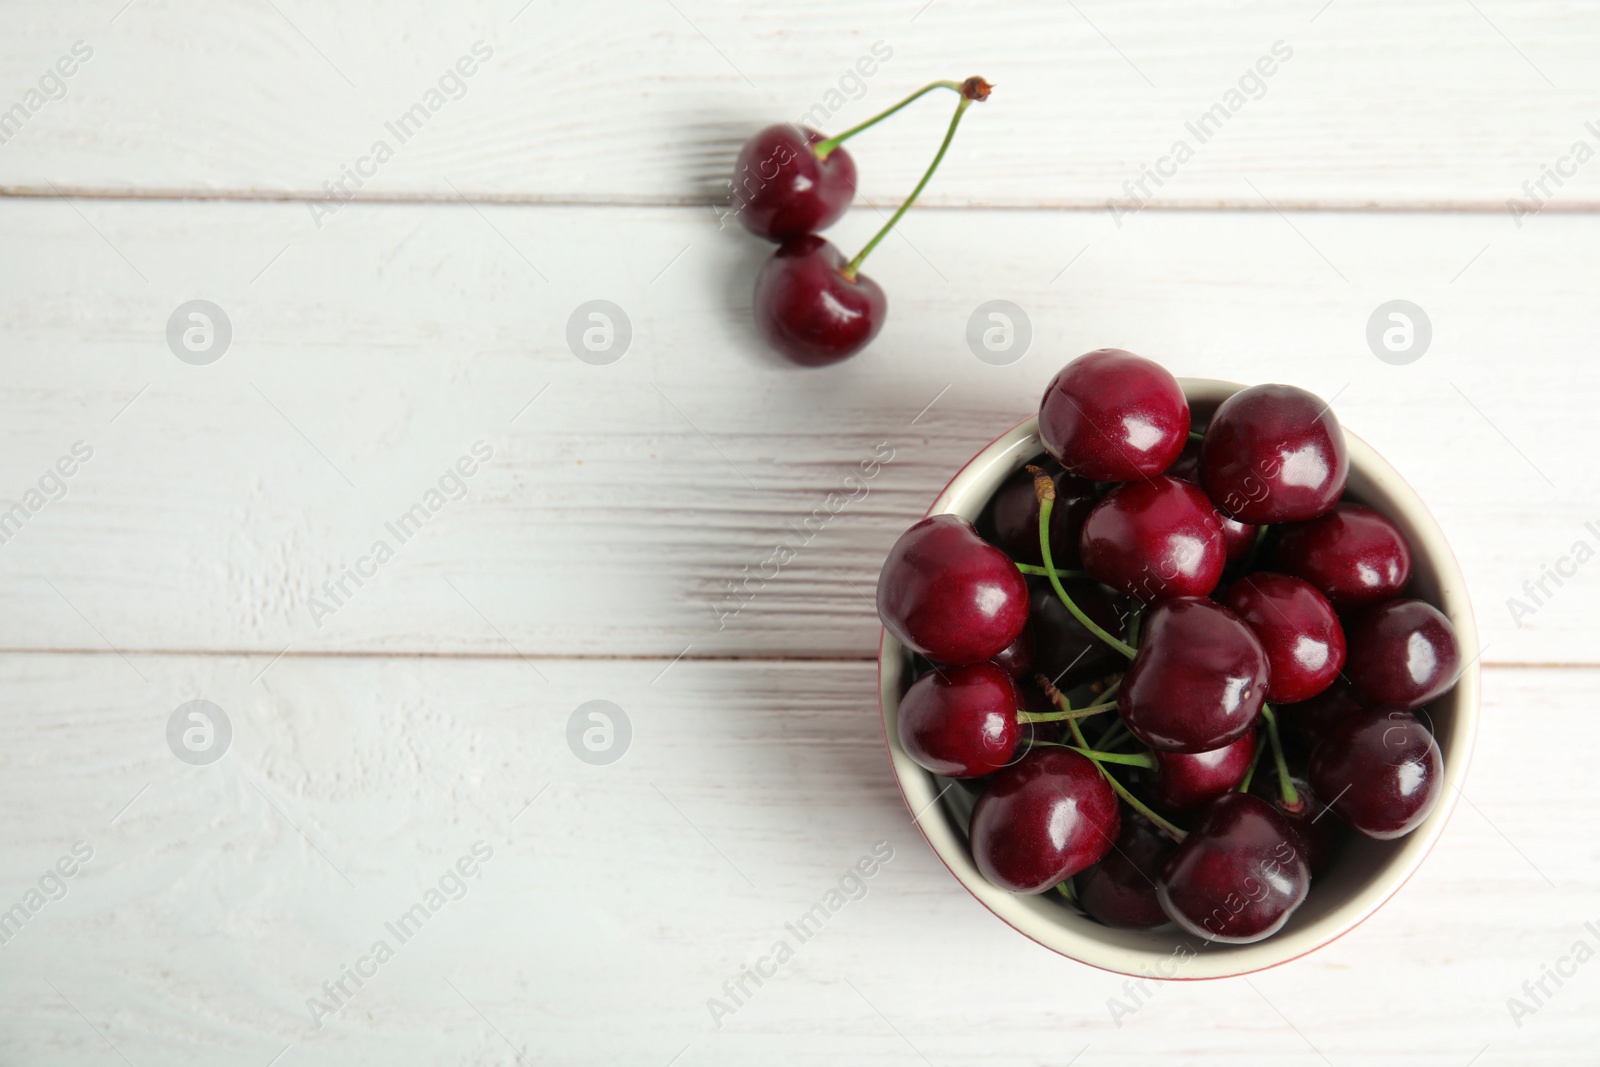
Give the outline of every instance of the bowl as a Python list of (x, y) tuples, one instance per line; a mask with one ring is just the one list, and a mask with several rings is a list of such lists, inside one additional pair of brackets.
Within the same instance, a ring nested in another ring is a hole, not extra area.
[[(1441, 798), (1427, 819), (1406, 837), (1382, 843), (1353, 834), (1281, 931), (1254, 944), (1236, 945), (1205, 941), (1171, 924), (1151, 931), (1108, 928), (1076, 911), (1057, 894), (1018, 895), (990, 884), (978, 871), (969, 852), (966, 829), (973, 798), (965, 789), (920, 767), (900, 748), (896, 720), (899, 699), (910, 682), (911, 654), (892, 634), (882, 633), (879, 660), (880, 699), (886, 741), (900, 789), (918, 827), (939, 858), (978, 901), (1017, 931), (1063, 956), (1109, 971), (1159, 979), (1206, 979), (1240, 975), (1275, 966), (1307, 954), (1344, 935), (1381, 907), (1416, 871), (1439, 838), (1459, 798), (1477, 731), (1479, 694), (1478, 639), (1462, 573), (1438, 525), (1416, 493), (1379, 454), (1346, 429), (1351, 468), (1346, 497), (1372, 507), (1394, 522), (1411, 544), (1414, 572), (1408, 593), (1434, 604), (1451, 620), (1468, 663), (1454, 689), (1426, 707), (1445, 763)], [(1044, 453), (1035, 416), (1000, 436), (969, 461), (941, 492), (926, 514), (955, 513), (975, 522), (991, 497), (1010, 474)], [(1221, 402), (1244, 386), (1210, 379), (1179, 379), (1198, 425), (1203, 425)]]

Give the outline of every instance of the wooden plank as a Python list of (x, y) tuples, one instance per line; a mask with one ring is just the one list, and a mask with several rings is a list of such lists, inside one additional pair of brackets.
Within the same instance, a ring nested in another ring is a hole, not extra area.
[[(0, 386), (0, 503), (27, 502), (29, 489), (46, 488), (22, 526), (0, 545), (0, 648), (350, 651), (673, 657), (706, 655), (872, 656), (878, 631), (871, 599), (881, 559), (901, 531), (922, 513), (952, 472), (986, 442), (1028, 413), (1045, 382), (1070, 357), (1097, 346), (1118, 344), (1162, 360), (1177, 373), (1245, 381), (1289, 380), (1333, 399), (1346, 425), (1376, 445), (1430, 502), (1459, 554), (1476, 599), (1488, 662), (1596, 662), (1587, 617), (1600, 577), (1593, 565), (1580, 567), (1535, 606), (1523, 583), (1595, 537), (1600, 475), (1587, 459), (1600, 328), (1566, 309), (1587, 305), (1589, 256), (1600, 221), (1570, 218), (1511, 232), (1500, 220), (1456, 216), (1144, 215), (1119, 232), (1103, 214), (917, 213), (869, 264), (892, 296), (889, 325), (868, 353), (830, 370), (799, 370), (766, 355), (750, 326), (749, 279), (763, 248), (721, 233), (699, 211), (352, 205), (322, 232), (295, 205), (8, 201), (3, 221), (17, 246), (30, 249), (0, 265), (8, 379)], [(1032, 319), (1033, 347), (1010, 367), (981, 363), (965, 341), (966, 322), (981, 298), (1016, 301)], [(595, 367), (574, 358), (565, 331), (579, 304), (598, 297), (616, 301), (633, 321), (632, 349), (618, 363)], [(1381, 363), (1364, 338), (1379, 303), (1403, 295), (1432, 316), (1433, 347), (1409, 367)], [(217, 363), (195, 367), (173, 356), (164, 325), (179, 303), (201, 296), (227, 309), (232, 347)], [(481, 443), (493, 453), (416, 534), (390, 529)], [(779, 542), (802, 542), (798, 556), (735, 615), (728, 585), (759, 573)], [(886, 458), (866, 491), (828, 519), (829, 493), (855, 493), (846, 479), (876, 455)], [(94, 450), (59, 498), (49, 471), (80, 440)], [(330, 593), (349, 567), (376, 574)], [(850, 219), (848, 245), (864, 240), (870, 223)], [(1514, 620), (1506, 602), (1514, 595), (1535, 609)], [(378, 567), (369, 559), (375, 541), (394, 557)]]
[[(896, 1), (748, 4), (726, 2), (530, 4), (475, 0), (426, 11), (408, 3), (218, 5), (181, 0), (160, 4), (110, 2), (76, 13), (14, 11), (0, 53), (7, 98), (25, 105), (0, 152), (0, 188), (49, 196), (58, 188), (118, 194), (316, 196), (360, 165), (359, 196), (672, 203), (707, 203), (721, 194), (739, 143), (759, 126), (802, 117), (837, 132), (929, 80), (983, 73), (1001, 88), (966, 128), (928, 196), (929, 204), (1100, 207), (1113, 197), (1170, 206), (1470, 206), (1501, 214), (1526, 183), (1543, 181), (1553, 209), (1591, 209), (1600, 198), (1599, 169), (1566, 157), (1577, 140), (1600, 148), (1591, 57), (1600, 45), (1600, 18), (1585, 4), (1353, 0), (1299, 5), (1163, 0), (1138, 4), (1023, 2), (997, 7)], [(931, 156), (948, 110), (942, 101), (874, 132), (856, 145), (867, 200), (898, 202)], [(94, 53), (57, 86), (50, 73), (78, 40)], [(417, 103), (431, 108), (419, 131), (387, 128)], [(394, 158), (360, 163), (382, 139)], [(1193, 158), (1163, 163), (1181, 140)], [(1147, 167), (1168, 177), (1137, 190)], [(462, 56), (474, 75), (451, 81)], [(478, 41), (493, 55), (474, 68)]]
[[(0, 761), (6, 811), (0, 901), (9, 907), (79, 840), (94, 853), (3, 947), (0, 1054), (7, 1062), (108, 1063), (175, 1064), (214, 1062), (325, 1064), (471, 1062), (718, 1063), (786, 1063), (1049, 1062), (1171, 1058), (1201, 1064), (1347, 1063), (1396, 1058), (1428, 1065), (1589, 1062), (1600, 990), (1584, 967), (1518, 1028), (1505, 1003), (1590, 933), (1600, 852), (1573, 844), (1571, 825), (1600, 804), (1595, 779), (1576, 761), (1550, 760), (1550, 736), (1578, 749), (1600, 740), (1590, 708), (1594, 670), (1489, 669), (1485, 676), (1486, 718), (1466, 803), (1420, 874), (1371, 921), (1314, 955), (1248, 981), (1164, 984), (1117, 1026), (1107, 1002), (1130, 997), (1123, 980), (1054, 956), (1006, 929), (961, 890), (920, 839), (888, 774), (870, 664), (684, 663), (658, 678), (659, 665), (545, 660), (538, 670), (507, 660), (286, 658), (253, 683), (269, 657), (161, 656), (141, 661), (142, 679), (113, 655), (0, 655), (0, 690), (15, 727)], [(202, 696), (224, 708), (234, 732), (227, 754), (207, 767), (180, 763), (166, 745), (164, 726), (178, 703)], [(581, 763), (564, 740), (570, 713), (592, 699), (613, 700), (632, 720), (631, 747), (608, 766)], [(866, 887), (803, 944), (785, 930), (881, 840), (894, 850)], [(404, 944), (385, 929), (480, 840), (494, 853)], [(305, 1002), (380, 939), (396, 951), (319, 1030)], [(717, 1027), (706, 1003), (783, 938), (797, 942), (796, 955)], [(1547, 729), (1527, 730), (1522, 712), (1533, 705)], [(1562, 796), (1566, 818), (1551, 818), (1549, 796)]]

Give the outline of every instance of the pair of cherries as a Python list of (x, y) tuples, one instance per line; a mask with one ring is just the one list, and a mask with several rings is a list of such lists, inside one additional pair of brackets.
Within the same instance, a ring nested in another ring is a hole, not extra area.
[[(1073, 361), (1052, 380), (1040, 405), (1039, 432), (1048, 458), (1002, 485), (977, 526), (953, 514), (924, 518), (895, 543), (879, 579), (878, 609), (886, 628), (931, 665), (901, 698), (897, 726), (902, 748), (919, 764), (946, 777), (982, 780), (968, 833), (974, 861), (989, 881), (1018, 893), (1059, 889), (1107, 925), (1144, 927), (1172, 921), (1200, 937), (1239, 944), (1281, 930), (1334, 852), (1337, 822), (1379, 841), (1407, 834), (1428, 817), (1443, 787), (1441, 750), (1415, 711), (1450, 689), (1462, 664), (1453, 628), (1436, 607), (1403, 595), (1411, 577), (1411, 550), (1400, 531), (1377, 511), (1343, 499), (1350, 464), (1342, 430), (1326, 403), (1294, 386), (1266, 385), (1241, 390), (1217, 407), (1202, 435), (1191, 431), (1189, 406), (1176, 380), (1156, 363), (1120, 350), (1099, 350)], [(1090, 746), (1081, 726), (1103, 714), (1113, 724)]]
[[(753, 306), (758, 327), (777, 352), (802, 365), (817, 366), (840, 362), (864, 348), (884, 326), (888, 303), (882, 287), (859, 271), (864, 260), (911, 206), (941, 162), (968, 105), (987, 99), (992, 87), (979, 76), (960, 82), (933, 82), (884, 112), (830, 139), (807, 127), (781, 123), (762, 130), (744, 144), (734, 168), (734, 209), (747, 231), (780, 244), (756, 276)], [(962, 97), (936, 157), (908, 199), (855, 257), (847, 261), (835, 246), (817, 234), (844, 215), (856, 191), (856, 164), (840, 144), (925, 94), (941, 87), (957, 91)]]

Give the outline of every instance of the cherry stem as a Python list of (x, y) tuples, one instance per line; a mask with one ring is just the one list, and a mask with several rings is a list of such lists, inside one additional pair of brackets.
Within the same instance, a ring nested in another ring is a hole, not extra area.
[[(1015, 565), (1021, 573), (1036, 576), (1049, 576), (1053, 571), (1041, 566), (1016, 562)], [(1064, 577), (1077, 577), (1085, 575), (1087, 572), (1079, 570), (1054, 570), (1054, 574)]]
[(1065, 899), (1075, 907), (1077, 907), (1078, 903), (1070, 887), (1070, 879), (1064, 880), (1055, 886), (1056, 891), (1060, 893)]
[(1062, 745), (1064, 747), (1089, 757), (1097, 762), (1104, 762), (1150, 769), (1154, 767), (1154, 758), (1146, 754), (1133, 754), (1115, 753), (1096, 750), (1070, 745)]
[(1279, 778), (1281, 795), (1286, 807), (1297, 811), (1301, 806), (1301, 800), (1291, 780), (1279, 733), (1276, 717), (1269, 705), (1262, 703), (1261, 714), (1267, 724), (1270, 741)]
[(1191, 430), (1188, 434), (1188, 440), (1193, 441), (1203, 441), (1205, 435), (1201, 432)]
[(1118, 639), (1099, 626), (1078, 607), (1063, 587), (1054, 566), (1049, 536), (1051, 515), (1055, 499), (1055, 488), (1052, 478), (1038, 467), (1030, 466), (1026, 469), (1034, 475), (1036, 492), (1040, 502), (1040, 543), (1044, 566), (1054, 591), (1073, 616), (1094, 635), (1130, 659), (1136, 656), (1136, 650), (1130, 645)]
[(964, 86), (962, 98), (958, 104), (944, 139), (934, 159), (908, 198), (866, 245), (840, 272), (847, 281), (854, 281), (863, 262), (917, 199), (939, 166), (945, 155), (963, 115), (976, 97), (967, 95)]
[(1184, 831), (1162, 817), (1140, 801), (1107, 771), (1104, 766), (1089, 749), (1081, 730), (1075, 720), (1068, 720), (1068, 726), (1078, 744), (1079, 748), (1095, 765), (1114, 792), (1124, 801), (1176, 841), (1182, 842), (1187, 835)]
[(819, 160), (826, 160), (833, 150), (848, 139), (896, 113), (924, 95), (936, 89), (945, 88), (959, 93), (963, 90), (960, 82), (946, 80), (932, 82), (916, 91), (888, 109), (845, 131), (815, 144), (811, 148)]
[(1113, 701), (1074, 710), (1065, 710), (1057, 712), (1030, 712), (1019, 708), (1017, 715), (1019, 724), (1057, 722), (1091, 717), (1116, 708), (1117, 702)]
[(1122, 721), (1119, 717), (1095, 742), (1093, 747), (1097, 750), (1102, 751), (1108, 750), (1120, 744), (1128, 734)]
[(1248, 792), (1255, 772), (1265, 748), (1258, 743), (1246, 774), (1234, 791), (1242, 793)]

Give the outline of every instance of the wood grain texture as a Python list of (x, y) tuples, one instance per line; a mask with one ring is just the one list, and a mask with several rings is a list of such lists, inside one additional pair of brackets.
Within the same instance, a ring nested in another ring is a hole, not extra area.
[[(22, 100), (78, 40), (94, 51), (54, 101), (42, 95), (0, 151), (0, 188), (46, 196), (60, 189), (122, 195), (320, 196), (382, 138), (396, 151), (358, 190), (361, 197), (706, 203), (720, 196), (739, 143), (759, 126), (804, 116), (837, 132), (930, 80), (982, 73), (1001, 88), (968, 124), (926, 200), (931, 204), (1102, 207), (1151, 166), (1175, 172), (1137, 197), (1169, 206), (1471, 207), (1498, 213), (1548, 166), (1572, 172), (1540, 197), (1556, 209), (1591, 209), (1600, 198), (1600, 168), (1561, 161), (1579, 139), (1599, 149), (1600, 93), (1591, 58), (1600, 44), (1600, 17), (1588, 4), (1369, 0), (1062, 4), (1041, 0), (1001, 5), (914, 0), (758, 4), (689, 0), (667, 3), (474, 0), (431, 8), (405, 0), (319, 5), (290, 0), (264, 5), (106, 0), (65, 13), (6, 3), (0, 57), (5, 105)], [(898, 202), (931, 155), (947, 109), (933, 103), (853, 144), (871, 202)], [(480, 39), (494, 54), (459, 90), (450, 82), (419, 134), (402, 144), (385, 126), (421, 100)], [(1280, 40), (1291, 56), (1260, 82), (1246, 80)], [(1220, 130), (1203, 140), (1186, 126), (1221, 104)], [(863, 79), (857, 67), (879, 41), (890, 56)], [(1195, 154), (1176, 169), (1160, 161), (1182, 139)]]
[[(536, 674), (518, 661), (396, 658), (283, 659), (253, 683), (268, 657), (164, 656), (133, 672), (113, 655), (0, 655), (0, 692), (17, 732), (0, 757), (7, 816), (0, 904), (10, 906), (78, 840), (94, 857), (0, 949), (0, 1063), (268, 1063), (295, 1064), (580, 1062), (602, 1064), (837, 1063), (1053, 1063), (1108, 1064), (1177, 1058), (1198, 1064), (1365, 1063), (1589, 1063), (1600, 988), (1586, 966), (1519, 1028), (1505, 1002), (1600, 920), (1593, 894), (1600, 854), (1570, 830), (1600, 810), (1600, 790), (1579, 761), (1550, 761), (1550, 735), (1579, 749), (1599, 742), (1590, 708), (1595, 670), (1486, 671), (1486, 719), (1465, 804), (1419, 876), (1367, 924), (1311, 957), (1246, 980), (1166, 984), (1118, 1027), (1106, 1002), (1129, 997), (1122, 980), (1055, 956), (1008, 931), (964, 893), (920, 839), (890, 778), (869, 664), (681, 663), (659, 678), (660, 665), (545, 660)], [(879, 840), (894, 857), (737, 1011), (715, 1026), (706, 1002), (759, 958)], [(164, 724), (176, 704), (201, 695), (226, 708), (235, 733), (227, 755), (207, 768), (180, 764), (165, 745)], [(587, 699), (614, 700), (631, 718), (634, 740), (621, 761), (598, 768), (577, 761), (564, 740), (569, 713)], [(384, 930), (480, 839), (494, 854), (407, 944)], [(384, 937), (397, 951), (321, 1030), (304, 1002)], [(1564, 798), (1568, 817), (1556, 820), (1534, 782)]]
[[(802, 371), (769, 358), (750, 326), (749, 279), (765, 248), (689, 209), (352, 205), (318, 231), (302, 205), (51, 200), (0, 203), (8, 238), (27, 253), (0, 263), (7, 373), (0, 394), (0, 504), (22, 503), (79, 440), (94, 454), (0, 544), (0, 648), (199, 651), (480, 653), (513, 656), (873, 656), (875, 578), (885, 552), (963, 461), (1032, 409), (1046, 379), (1071, 356), (1110, 343), (1158, 358), (1179, 374), (1299, 384), (1333, 400), (1343, 422), (1392, 461), (1435, 511), (1466, 569), (1490, 663), (1596, 663), (1590, 615), (1600, 569), (1561, 564), (1579, 541), (1600, 545), (1600, 475), (1589, 458), (1599, 328), (1588, 315), (1595, 218), (1546, 219), (1519, 231), (1500, 218), (1442, 215), (1147, 213), (1119, 231), (1104, 213), (917, 212), (869, 265), (891, 295), (890, 323), (868, 353), (830, 371)], [(566, 324), (579, 303), (600, 296), (622, 305), (633, 323), (633, 345), (619, 363), (591, 367), (568, 350)], [(1016, 301), (1032, 320), (1032, 348), (1010, 367), (981, 363), (964, 341), (969, 314), (989, 297)], [(1432, 319), (1432, 348), (1408, 367), (1379, 362), (1364, 337), (1372, 310), (1395, 296), (1417, 301)], [(227, 309), (233, 346), (210, 367), (179, 362), (163, 333), (174, 307), (200, 295)], [(494, 455), (404, 543), (390, 530), (480, 440)], [(728, 585), (758, 574), (780, 541), (800, 552), (734, 616)], [(888, 449), (866, 492), (828, 517), (829, 494), (857, 494), (846, 479)], [(375, 575), (336, 599), (323, 586), (358, 565)], [(864, 241), (872, 220), (850, 217), (841, 243)], [(395, 552), (380, 568), (361, 561), (381, 539)], [(1575, 574), (1530, 595), (1547, 566)], [(1512, 596), (1534, 609), (1513, 619)]]

